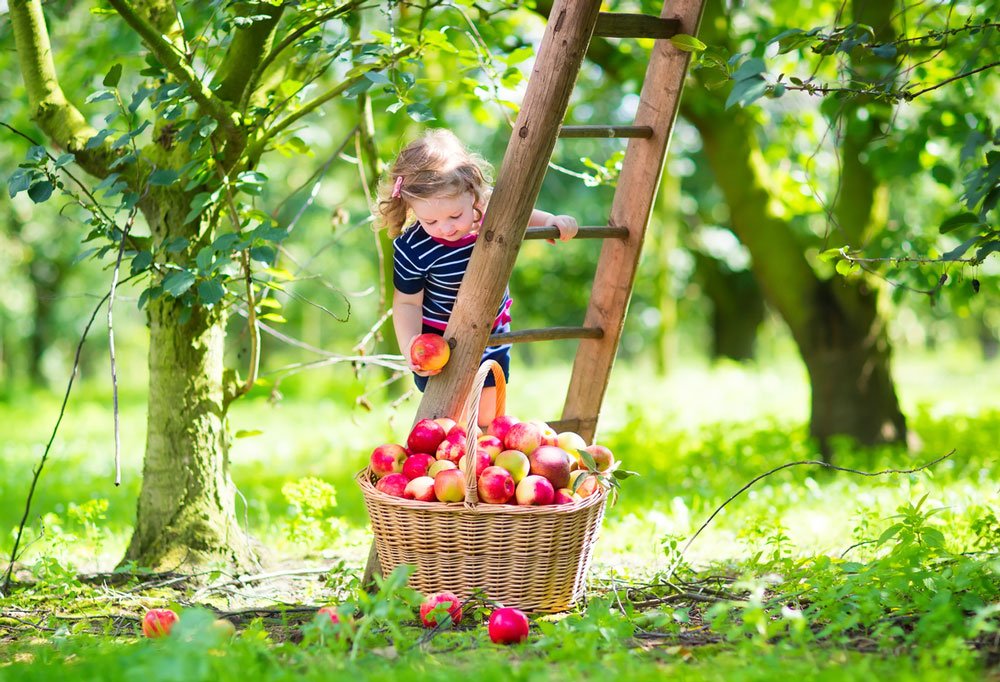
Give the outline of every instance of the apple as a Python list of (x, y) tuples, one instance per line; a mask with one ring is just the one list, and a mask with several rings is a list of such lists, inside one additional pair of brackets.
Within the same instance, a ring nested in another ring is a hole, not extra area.
[(485, 450), (489, 453), (492, 462), (494, 461), (499, 453), (504, 450), (503, 442), (495, 436), (487, 434), (480, 436), (477, 440), (477, 446)]
[(175, 623), (179, 621), (179, 616), (175, 612), (170, 609), (150, 609), (145, 614), (142, 621), (142, 632), (148, 638), (160, 638), (168, 635)]
[(504, 504), (514, 496), (516, 485), (509, 471), (499, 466), (488, 466), (481, 474), (478, 479), (478, 493), (481, 501), (491, 504)]
[(216, 619), (212, 624), (212, 629), (217, 632), (219, 637), (226, 640), (231, 639), (236, 633), (236, 627), (232, 622), (227, 619)]
[(445, 433), (448, 433), (456, 424), (455, 420), (447, 417), (434, 418), (433, 421), (439, 424), (443, 429)]
[(531, 423), (535, 424), (539, 429), (541, 433), (541, 444), (554, 446), (558, 444), (558, 435), (556, 431), (549, 426), (546, 422), (539, 420), (532, 420)]
[(494, 464), (503, 468), (510, 472), (513, 478), (515, 483), (519, 483), (530, 471), (530, 465), (529, 458), (524, 453), (517, 450), (506, 450), (497, 455), (494, 461)]
[(466, 438), (464, 431), (460, 433), (453, 430), (438, 446), (435, 455), (438, 460), (446, 459), (453, 462), (457, 463), (465, 453), (465, 442)]
[(427, 476), (434, 478), (441, 471), (448, 469), (456, 469), (457, 465), (453, 462), (449, 460), (435, 460), (433, 464), (431, 464), (427, 471)]
[(560, 488), (555, 491), (553, 502), (553, 504), (569, 504), (584, 499), (579, 495), (575, 494), (570, 488)]
[(611, 450), (604, 446), (595, 444), (584, 448), (584, 451), (590, 454), (595, 463), (597, 471), (602, 472), (608, 471), (614, 463), (614, 457)]
[(456, 424), (446, 431), (446, 436), (456, 440), (460, 440), (463, 442), (467, 439), (468, 433), (465, 427), (459, 424)]
[(403, 498), (431, 502), (436, 501), (436, 497), (434, 489), (434, 479), (429, 476), (420, 476), (408, 481), (403, 493)]
[(525, 477), (517, 486), (515, 492), (518, 505), (547, 505), (552, 503), (554, 498), (554, 488), (548, 479), (543, 476), (531, 474)]
[(436, 460), (432, 455), (421, 453), (415, 453), (407, 458), (403, 465), (401, 473), (410, 480), (427, 475), (428, 469)]
[(513, 644), (523, 642), (528, 638), (529, 630), (529, 621), (525, 613), (515, 608), (500, 608), (493, 611), (488, 620), (488, 633), (492, 642), (499, 644)]
[(498, 438), (501, 442), (505, 441), (507, 434), (512, 426), (520, 421), (516, 418), (509, 415), (496, 416), (487, 429), (488, 435), (492, 435)]
[(465, 474), (457, 468), (452, 469), (446, 469), (437, 473), (434, 479), (434, 490), (436, 498), (442, 502), (462, 502), (465, 498)]
[(587, 447), (585, 440), (578, 434), (574, 432), (568, 431), (557, 434), (557, 441), (556, 445), (571, 454), (575, 459), (579, 460), (579, 451)]
[(332, 623), (332, 624), (337, 625), (341, 622), (335, 606), (325, 606), (318, 609), (317, 614), (321, 614), (327, 616)]
[(408, 437), (407, 441), (407, 445), (411, 452), (418, 453), (434, 454), (438, 446), (445, 437), (446, 433), (444, 429), (441, 425), (430, 419), (422, 419), (415, 424)]
[(389, 474), (402, 472), (404, 463), (407, 458), (407, 452), (402, 446), (395, 444), (384, 444), (375, 448), (372, 452), (370, 458), (370, 469), (377, 477), (381, 478)]
[(400, 497), (404, 497), (404, 492), (409, 480), (401, 473), (393, 473), (387, 475), (379, 480), (376, 484), (376, 489), (391, 496)]
[(410, 345), (409, 354), (412, 365), (424, 372), (433, 372), (442, 369), (450, 358), (450, 349), (448, 343), (442, 336), (432, 333), (425, 333), (417, 336)]
[(530, 472), (548, 478), (554, 488), (563, 488), (568, 486), (572, 458), (567, 452), (556, 446), (542, 445), (529, 454)]
[(505, 447), (508, 449), (518, 450), (528, 455), (541, 444), (542, 436), (541, 429), (535, 424), (528, 422), (518, 422), (510, 427), (504, 440)]
[[(599, 483), (597, 477), (585, 470), (581, 469), (571, 472), (568, 487), (572, 492), (575, 488), (575, 492), (581, 499), (588, 497), (597, 491)], [(584, 479), (578, 484), (577, 479)]]
[[(477, 478), (482, 474), (485, 469), (491, 465), (489, 453), (482, 449), (477, 449), (476, 454), (476, 474)], [(465, 472), (468, 460), (468, 455), (463, 455), (459, 460), (459, 469)]]
[(454, 593), (446, 591), (429, 595), (424, 599), (419, 608), (420, 620), (424, 627), (429, 628), (435, 627), (439, 624), (437, 618), (442, 615), (445, 609), (450, 616), (452, 625), (460, 624), (462, 617), (462, 608), (460, 600)]

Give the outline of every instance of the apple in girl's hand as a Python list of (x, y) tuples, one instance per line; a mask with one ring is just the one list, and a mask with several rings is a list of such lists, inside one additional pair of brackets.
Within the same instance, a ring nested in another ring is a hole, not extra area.
[(403, 497), (406, 499), (412, 499), (420, 501), (432, 502), (436, 500), (434, 489), (434, 479), (429, 476), (423, 476), (412, 479), (408, 482), (404, 490)]
[(496, 436), (501, 442), (505, 441), (507, 434), (512, 426), (518, 422), (518, 419), (509, 415), (496, 416), (487, 429), (488, 435)]
[(583, 449), (594, 459), (597, 471), (604, 472), (609, 470), (614, 463), (614, 457), (610, 449), (602, 445), (594, 444)]
[(412, 365), (424, 372), (438, 371), (443, 368), (450, 358), (450, 349), (448, 343), (442, 336), (432, 333), (425, 333), (417, 336), (411, 343), (409, 352)]
[(530, 473), (546, 477), (556, 489), (568, 487), (572, 458), (567, 452), (556, 446), (542, 445), (529, 454)]
[[(485, 469), (491, 465), (489, 454), (484, 449), (477, 449), (476, 454), (476, 474), (477, 478), (482, 474)], [(468, 455), (463, 455), (459, 461), (459, 469), (465, 473), (468, 460)]]
[(505, 448), (509, 449), (518, 450), (528, 455), (540, 445), (542, 440), (542, 434), (541, 430), (537, 425), (530, 422), (518, 422), (510, 427), (504, 439)]
[(142, 622), (142, 632), (148, 638), (159, 638), (168, 635), (175, 623), (179, 621), (179, 616), (173, 611), (169, 609), (150, 609), (144, 616)]
[(486, 503), (493, 504), (503, 504), (510, 500), (515, 492), (515, 483), (513, 478), (507, 470), (498, 466), (488, 466), (478, 478), (478, 493), (481, 500)]
[(428, 468), (436, 461), (432, 455), (421, 453), (415, 453), (407, 458), (403, 465), (401, 473), (410, 480), (427, 475)]
[(446, 459), (451, 461), (457, 463), (465, 453), (465, 437), (464, 433), (460, 433), (453, 430), (438, 446), (435, 455), (438, 460)]
[(503, 443), (500, 439), (495, 436), (486, 434), (479, 437), (477, 441), (478, 447), (487, 451), (491, 458), (491, 462), (495, 461), (496, 458), (499, 453), (504, 450)]
[(435, 460), (433, 464), (431, 464), (427, 471), (427, 476), (434, 478), (441, 471), (448, 469), (456, 469), (457, 465), (453, 462), (449, 460)]
[(441, 425), (430, 419), (422, 419), (415, 424), (408, 437), (407, 441), (407, 445), (411, 452), (418, 453), (434, 454), (440, 443), (444, 440), (446, 433), (444, 429)]
[(515, 493), (518, 505), (547, 505), (552, 504), (555, 492), (553, 487), (549, 480), (542, 476), (538, 475), (528, 475), (517, 485)]
[[(431, 628), (437, 626), (440, 615), (446, 609), (447, 614), (451, 616), (452, 625), (456, 625), (461, 622), (462, 614), (461, 602), (454, 593), (445, 591), (427, 596), (421, 604), (419, 609), (420, 619), (424, 627)], [(445, 607), (437, 608), (437, 613), (432, 613), (441, 603)]]
[(530, 464), (529, 459), (524, 453), (517, 450), (506, 450), (497, 455), (494, 461), (494, 464), (503, 468), (510, 472), (513, 478), (515, 483), (519, 483), (530, 472)]
[(462, 502), (465, 498), (465, 474), (457, 468), (452, 469), (448, 469), (438, 472), (434, 478), (434, 490), (437, 500), (444, 502)]
[(529, 630), (529, 621), (526, 615), (522, 611), (512, 608), (500, 608), (493, 611), (489, 618), (488, 625), (488, 633), (492, 642), (499, 644), (511, 644), (523, 642), (528, 638)]
[(404, 497), (404, 493), (409, 480), (402, 473), (393, 473), (387, 475), (379, 480), (376, 484), (376, 489), (391, 496), (400, 497)]
[(377, 477), (381, 478), (391, 473), (399, 473), (403, 471), (404, 462), (407, 458), (407, 452), (402, 446), (395, 444), (384, 444), (375, 448), (371, 454), (370, 459), (370, 469)]

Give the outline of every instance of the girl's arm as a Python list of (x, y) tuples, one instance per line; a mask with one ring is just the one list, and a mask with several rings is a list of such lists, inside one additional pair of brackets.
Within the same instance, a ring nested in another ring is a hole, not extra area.
[(415, 294), (406, 294), (394, 288), (393, 301), (393, 324), (399, 346), (407, 364), (414, 373), (423, 376), (437, 374), (440, 370), (432, 372), (423, 372), (413, 366), (410, 356), (410, 348), (413, 341), (422, 331), (422, 305), (424, 294), (422, 290)]
[(578, 228), (578, 223), (574, 217), (567, 215), (557, 215), (538, 209), (534, 209), (529, 219), (528, 226), (554, 226), (559, 230), (560, 240), (565, 241), (571, 239), (577, 234)]

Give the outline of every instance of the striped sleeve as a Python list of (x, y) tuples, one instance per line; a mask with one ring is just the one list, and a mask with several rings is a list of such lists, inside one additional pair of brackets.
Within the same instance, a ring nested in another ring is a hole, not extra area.
[(395, 240), (394, 244), (393, 265), (393, 285), (399, 291), (405, 294), (415, 294), (423, 290), (425, 286), (426, 274), (420, 266), (419, 262), (405, 234)]

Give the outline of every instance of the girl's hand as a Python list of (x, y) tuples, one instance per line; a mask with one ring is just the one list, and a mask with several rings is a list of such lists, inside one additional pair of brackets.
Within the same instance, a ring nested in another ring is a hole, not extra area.
[[(567, 241), (573, 238), (577, 234), (579, 227), (577, 221), (574, 217), (567, 215), (554, 215), (546, 219), (545, 226), (555, 226), (559, 231), (559, 237), (560, 241)], [(555, 242), (549, 239), (550, 243)]]
[(427, 377), (435, 375), (441, 372), (441, 369), (430, 371), (424, 371), (415, 366), (412, 360), (412, 346), (417, 337), (418, 336), (413, 336), (408, 343), (404, 354), (404, 358), (410, 370), (418, 376)]

